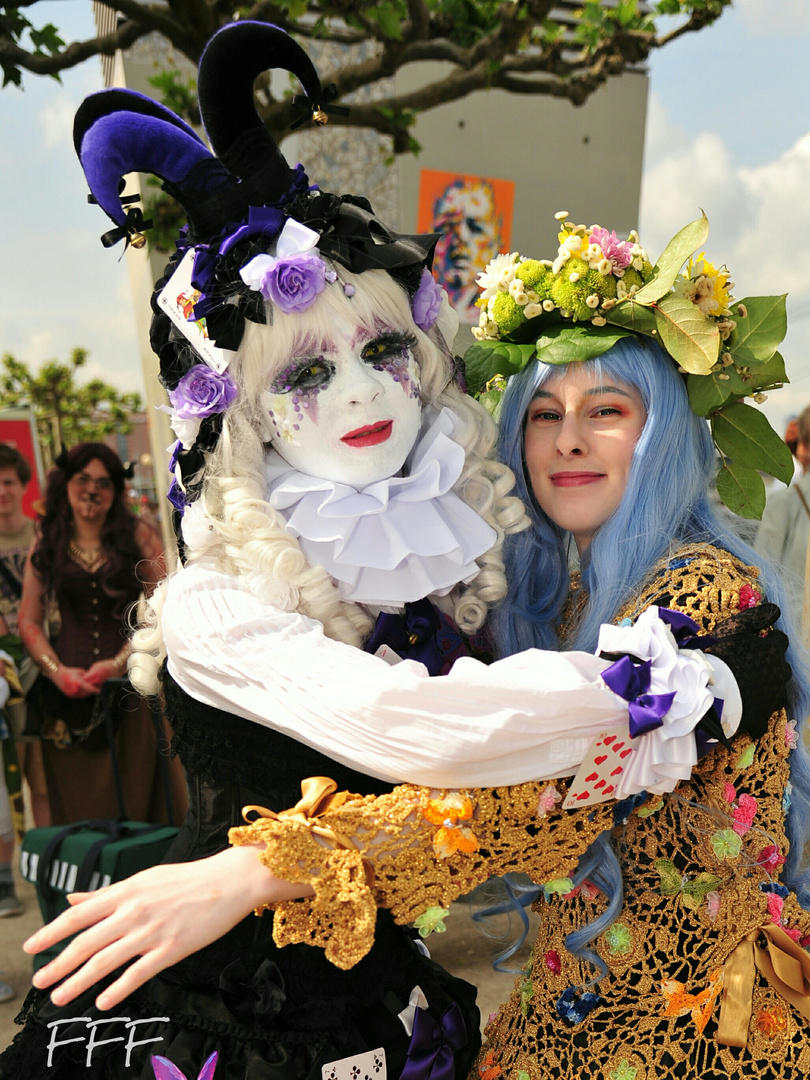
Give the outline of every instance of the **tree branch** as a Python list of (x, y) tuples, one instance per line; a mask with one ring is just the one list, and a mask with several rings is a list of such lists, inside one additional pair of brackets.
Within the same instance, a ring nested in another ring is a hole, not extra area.
[(45, 75), (53, 75), (76, 66), (93, 56), (102, 55), (113, 55), (119, 49), (126, 49), (136, 41), (150, 32), (150, 28), (128, 21), (111, 34), (84, 42), (73, 42), (63, 50), (52, 55), (31, 53), (14, 42), (10, 37), (0, 38), (0, 63), (15, 65), (34, 74)]

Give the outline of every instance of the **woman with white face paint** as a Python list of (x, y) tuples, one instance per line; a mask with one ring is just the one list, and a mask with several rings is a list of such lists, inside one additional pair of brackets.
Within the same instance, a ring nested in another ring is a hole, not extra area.
[[(152, 599), (151, 628), (138, 633), (129, 674), (144, 693), (162, 686), (190, 789), (190, 813), (166, 865), (87, 898), (28, 944), (36, 952), (75, 929), (85, 931), (34, 979), (51, 997), (35, 996), (19, 1053), (0, 1060), (0, 1078), (15, 1076), (21, 1060), (48, 1060), (48, 1080), (68, 1080), (88, 1057), (75, 1024), (59, 1031), (59, 1049), (48, 1055), (49, 1023), (116, 1008), (144, 1022), (132, 1061), (148, 1077), (147, 1053), (156, 1051), (190, 1076), (218, 1053), (230, 1077), (345, 1080), (361, 1075), (450, 1080), (468, 1070), (479, 1043), (473, 990), (435, 967), (385, 912), (363, 915), (374, 927), (375, 946), (352, 971), (337, 971), (317, 948), (274, 946), (272, 914), (251, 915), (263, 902), (252, 848), (228, 848), (227, 835), (247, 806), (274, 815), (297, 803), (302, 780), (323, 775), (361, 795), (380, 794), (402, 779), (448, 788), (464, 784), (517, 784), (574, 772), (597, 733), (628, 718), (627, 702), (600, 678), (610, 662), (588, 653), (528, 652), (485, 665), (487, 611), (507, 595), (501, 550), (504, 536), (527, 527), (522, 504), (510, 496), (514, 474), (491, 457), (496, 431), (488, 414), (455, 384), (450, 348), (454, 322), (427, 268), (434, 237), (402, 237), (385, 229), (362, 200), (323, 195), (285, 165), (271, 199), (267, 179), (280, 170), (274, 146), (255, 168), (245, 166), (246, 149), (261, 141), (254, 127), (235, 135), (212, 105), (212, 72), (227, 60), (249, 98), (254, 79), (280, 48), (316, 105), (323, 93), (305, 57), (275, 28), (243, 21), (215, 36), (200, 64), (200, 103), (217, 160), (170, 113), (120, 92), (89, 99), (77, 119), (76, 141), (91, 188), (126, 236), (139, 224), (118, 202), (118, 173), (148, 164), (107, 152), (120, 109), (141, 134), (140, 147), (166, 140), (171, 152), (150, 151), (148, 165), (181, 192), (191, 220), (168, 282), (160, 283), (152, 338), (174, 413), (173, 491), (185, 564)], [(673, 686), (678, 716), (697, 724), (715, 697), (724, 697), (723, 728), (730, 734), (740, 719), (741, 699), (727, 667), (672, 654), (674, 668), (697, 672), (689, 687)], [(162, 314), (190, 287), (207, 328)], [(297, 808), (306, 819), (332, 806), (330, 785), (313, 784)], [(585, 820), (561, 859), (577, 858), (602, 827)], [(114, 1049), (106, 1049), (97, 1076), (126, 1076)], [(649, 782), (674, 784), (683, 760)]]

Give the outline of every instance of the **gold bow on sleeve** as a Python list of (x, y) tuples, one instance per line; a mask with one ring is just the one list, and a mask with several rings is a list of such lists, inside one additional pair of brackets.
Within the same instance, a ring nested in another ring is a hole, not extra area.
[(771, 921), (745, 936), (727, 959), (724, 968), (724, 987), (716, 1037), (717, 1042), (738, 1047), (746, 1046), (752, 1007), (755, 969), (759, 971), (773, 989), (810, 1021), (810, 955), (802, 948), (782, 929)]
[(302, 797), (293, 808), (276, 813), (259, 805), (247, 805), (242, 808), (242, 816), (249, 824), (256, 820), (254, 816), (284, 822), (288, 821), (304, 825), (313, 835), (323, 838), (330, 847), (353, 850), (356, 846), (350, 838), (319, 823), (319, 819), (325, 815), (338, 809), (351, 799), (356, 797), (345, 791), (338, 792), (336, 781), (326, 777), (312, 777), (301, 781)]

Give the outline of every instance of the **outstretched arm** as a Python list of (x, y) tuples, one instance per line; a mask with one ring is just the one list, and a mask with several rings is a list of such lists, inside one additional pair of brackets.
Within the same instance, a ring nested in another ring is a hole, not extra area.
[(111, 1009), (154, 975), (218, 939), (268, 898), (278, 901), (309, 894), (309, 888), (275, 879), (258, 858), (259, 851), (251, 847), (233, 848), (195, 862), (156, 866), (101, 890), (70, 896), (71, 908), (25, 941), (24, 950), (35, 955), (73, 934), (78, 934), (59, 956), (36, 973), (32, 983), (43, 990), (65, 979), (52, 995), (55, 1005), (64, 1005), (124, 964), (131, 965), (97, 997), (96, 1005), (103, 1010)]

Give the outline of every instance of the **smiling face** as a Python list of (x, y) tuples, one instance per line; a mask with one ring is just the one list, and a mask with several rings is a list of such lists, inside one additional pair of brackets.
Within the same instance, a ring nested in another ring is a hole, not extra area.
[(587, 548), (596, 532), (618, 508), (625, 491), (636, 444), (646, 421), (646, 411), (638, 390), (623, 383), (602, 379), (589, 363), (572, 364), (561, 374), (548, 380), (537, 390), (528, 410), (525, 434), (525, 459), (533, 492), (540, 506), (557, 525), (573, 534), (580, 554)]
[(360, 488), (399, 473), (416, 440), (422, 418), (418, 368), (413, 353), (417, 340), (411, 331), (379, 321), (370, 329), (339, 318), (325, 339), (311, 334), (298, 338), (289, 361), (271, 379), (262, 400), (271, 424), (271, 444), (288, 463), (303, 473)]

